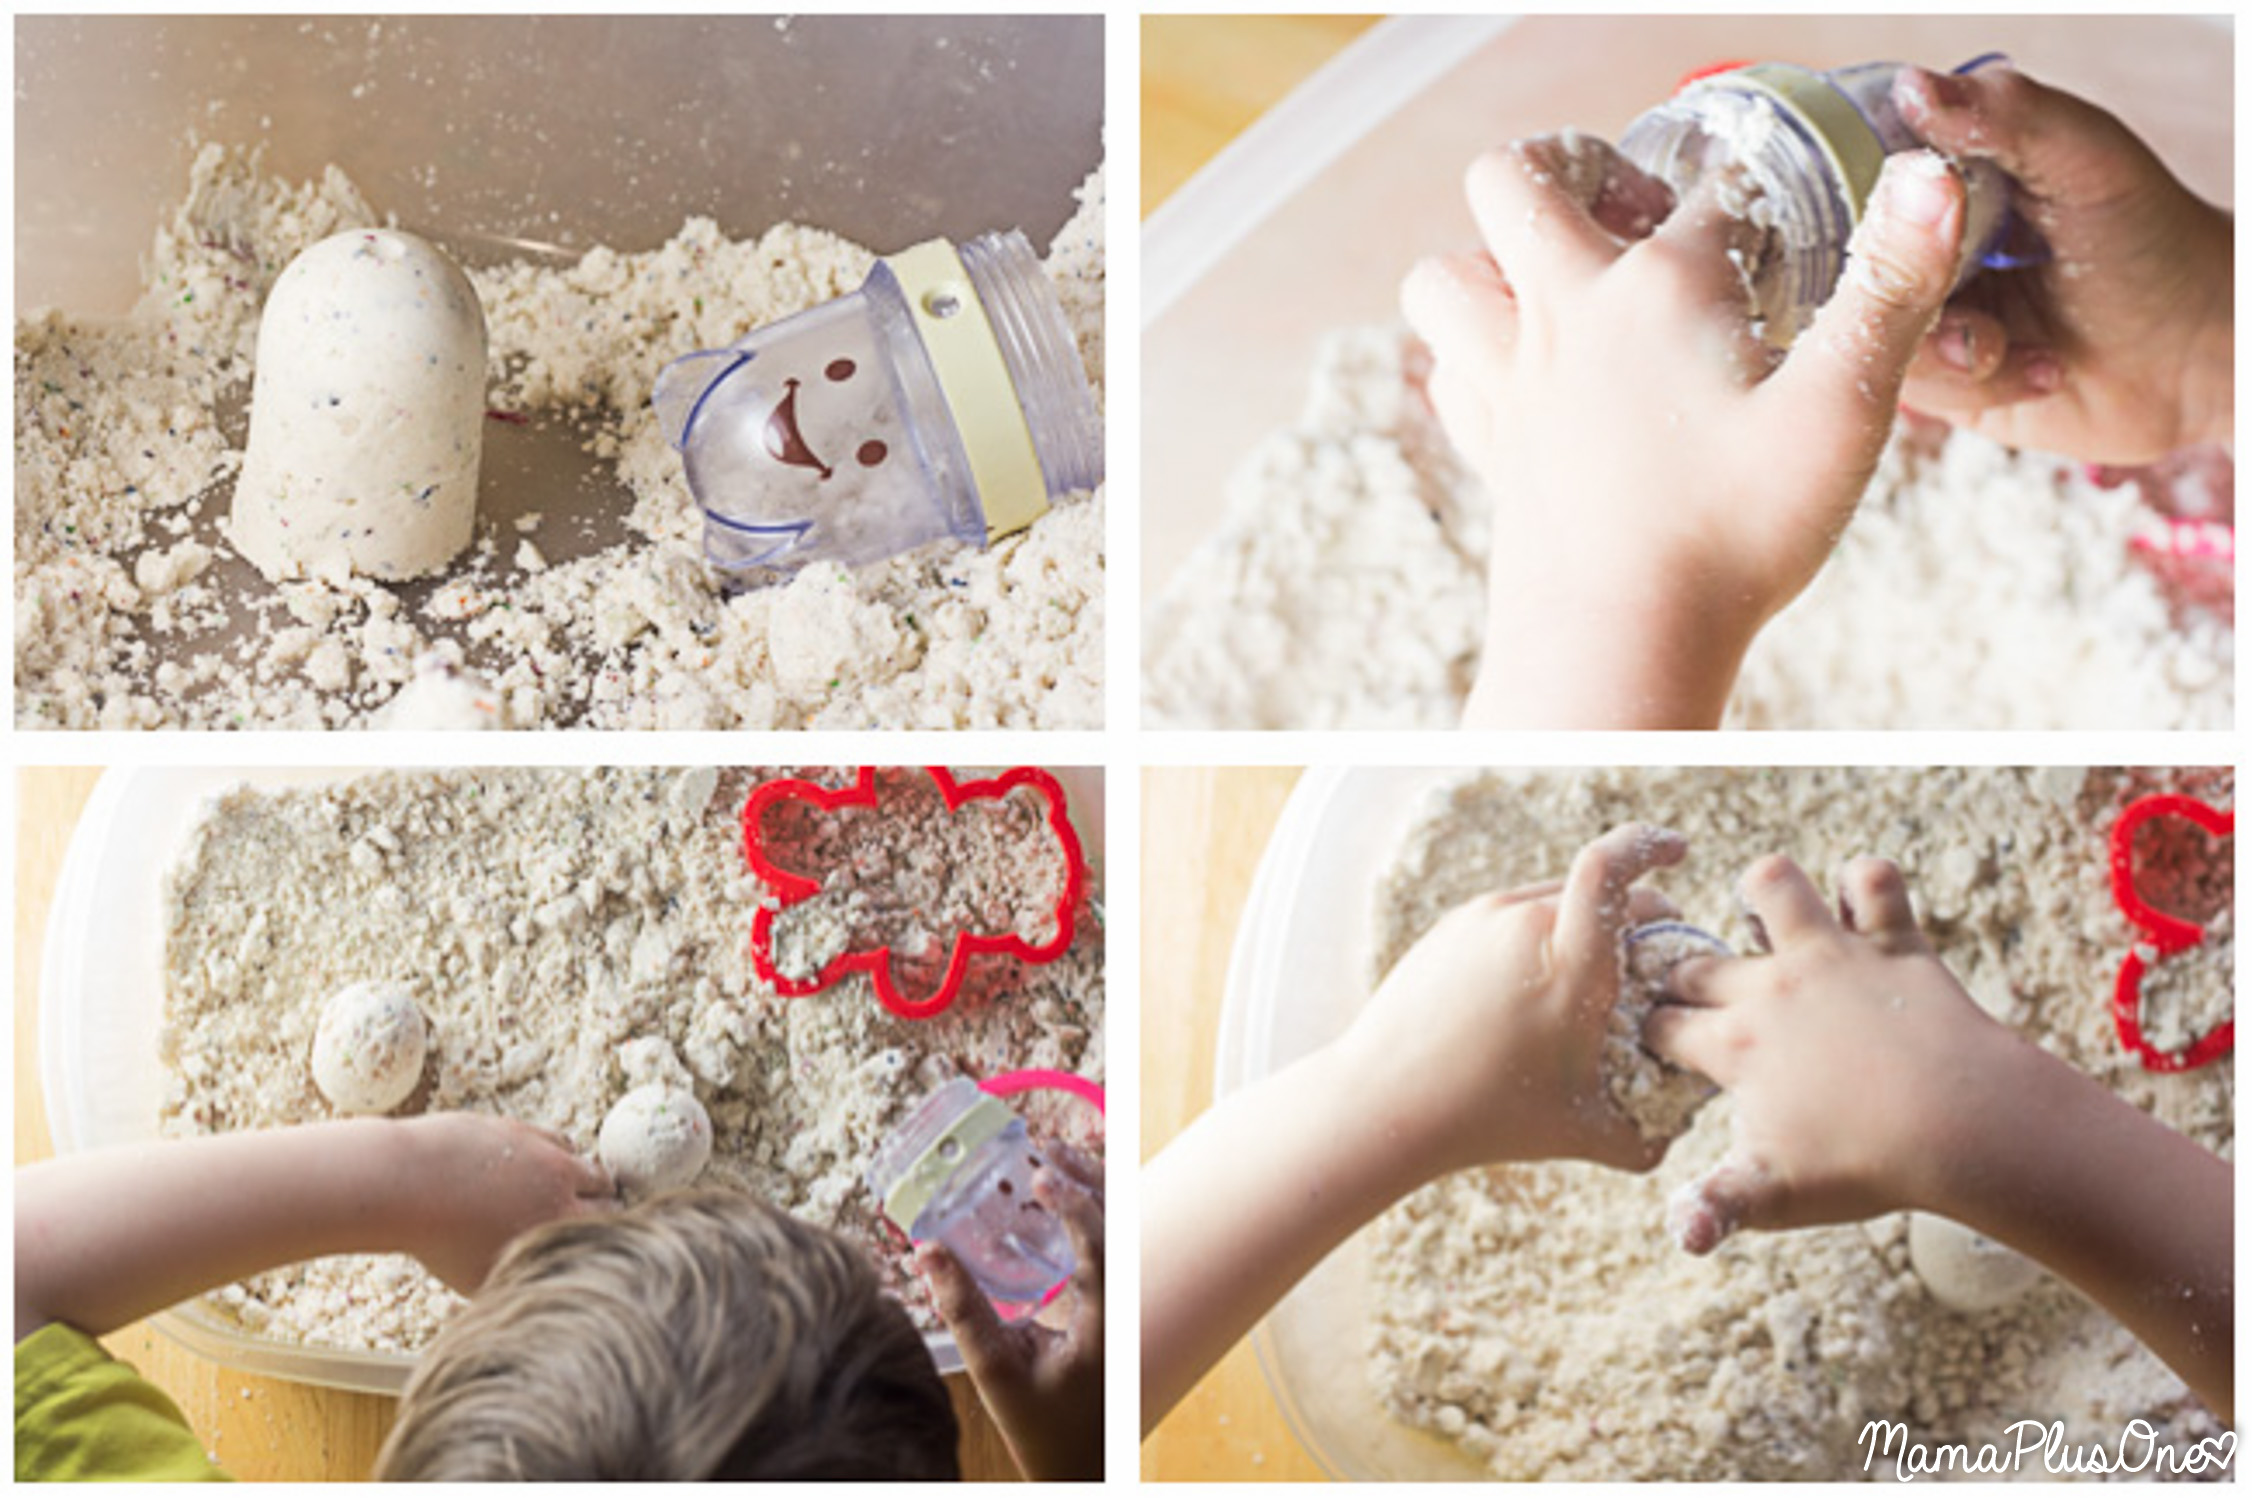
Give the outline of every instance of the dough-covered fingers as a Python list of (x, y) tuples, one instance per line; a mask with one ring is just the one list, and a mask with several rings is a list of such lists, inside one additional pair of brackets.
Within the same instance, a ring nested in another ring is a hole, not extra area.
[(1631, 918), (1628, 892), (1635, 882), (1652, 870), (1679, 863), (1686, 855), (1687, 843), (1681, 833), (1635, 822), (1613, 829), (1580, 850), (1566, 879), (1553, 938), (1553, 948), (1559, 964), (1568, 970), (1596, 973), (1616, 962), (1617, 933)]
[(1694, 1255), (1708, 1254), (1738, 1229), (1760, 1223), (1778, 1189), (1772, 1175), (1756, 1161), (1733, 1150), (1709, 1171), (1678, 1189), (1667, 1202), (1667, 1228), (1684, 1251)]
[(2114, 116), (2083, 99), (2046, 86), (2009, 67), (1990, 67), (1959, 75), (1908, 66), (1895, 79), (1893, 97), (1906, 125), (1928, 145), (1951, 155), (1992, 160), (2013, 178), (2018, 189), (2013, 200), (2016, 209), (2045, 232), (2076, 207), (2108, 200), (2140, 183), (2169, 176), (2146, 145)]
[(1496, 261), (1519, 290), (1538, 280), (1584, 280), (1612, 263), (1621, 252), (1620, 241), (1594, 219), (1590, 205), (1576, 199), (1570, 181), (1572, 166), (1556, 137), (1537, 137), (1484, 153), (1471, 164), (1464, 188), (1474, 217)]
[(1806, 437), (1802, 449), (1832, 466), (1872, 464), (1893, 418), (1905, 374), (1953, 288), (1964, 229), (1965, 185), (1950, 164), (1929, 151), (1888, 156), (1836, 288), (1772, 379), (1759, 391), (1759, 400)]

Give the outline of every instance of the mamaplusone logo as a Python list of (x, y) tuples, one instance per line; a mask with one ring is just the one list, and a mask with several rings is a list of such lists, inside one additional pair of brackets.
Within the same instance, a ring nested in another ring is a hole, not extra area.
[(1860, 1439), (1865, 1449), (1864, 1472), (1876, 1472), (1881, 1461), (1888, 1461), (1896, 1479), (1903, 1481), (1925, 1474), (2012, 1474), (2035, 1461), (2050, 1475), (2174, 1474), (2194, 1475), (2226, 1469), (2233, 1457), (2237, 1434), (2229, 1431), (2182, 1447), (2162, 1440), (2156, 1428), (2139, 1418), (2127, 1423), (2116, 1446), (2069, 1442), (2063, 1421), (2044, 1423), (2028, 1418), (2011, 1424), (2004, 1432), (2005, 1441), (1980, 1444), (1911, 1442), (1905, 1423), (1874, 1418), (1863, 1426)]

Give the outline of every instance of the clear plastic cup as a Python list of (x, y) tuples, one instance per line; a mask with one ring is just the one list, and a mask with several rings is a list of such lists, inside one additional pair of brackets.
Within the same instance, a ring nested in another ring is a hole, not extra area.
[(751, 582), (825, 560), (854, 567), (947, 538), (980, 546), (1031, 523), (1054, 497), (1099, 484), (1103, 470), (1101, 434), (1093, 397), (1059, 301), (1023, 234), (1012, 231), (976, 237), (956, 247), (937, 240), (880, 261), (859, 290), (755, 331), (730, 347), (688, 354), (663, 370), (653, 398), (667, 437), (682, 452), (689, 485), (705, 517), (705, 552), (713, 567)]
[[(1920, 147), (1890, 100), (1892, 83), (1904, 64), (1876, 61), (1824, 72), (1779, 62), (1751, 64), (1700, 77), (1631, 123), (1619, 141), (1620, 152), (1642, 170), (1666, 182), (1680, 201), (1703, 187), (1759, 233), (1755, 246), (1740, 255), (1762, 335), (1772, 346), (1788, 347), (1835, 289), (1853, 235), (1886, 155)], [(1990, 161), (1957, 160), (1968, 192), (1959, 285), (1986, 264), (2013, 264), (2002, 256), (2010, 195), (2008, 177)], [(1967, 72), (2003, 59), (1987, 53), (1954, 71)]]
[(1005, 1317), (1015, 1320), (1029, 1316), (1067, 1280), (1077, 1265), (1068, 1232), (1061, 1220), (1032, 1196), (1032, 1177), (1043, 1162), (1020, 1118), (968, 1079), (954, 1079), (927, 1096), (877, 1150), (864, 1178), (891, 1218), (915, 1244), (934, 1241), (947, 1247)]
[(1680, 920), (1662, 920), (1638, 925), (1622, 934), (1621, 944), (1626, 980), (1643, 999), (1653, 1003), (1669, 994), (1667, 987), (1674, 967), (1692, 957), (1734, 957), (1734, 950), (1726, 941), (1703, 929)]

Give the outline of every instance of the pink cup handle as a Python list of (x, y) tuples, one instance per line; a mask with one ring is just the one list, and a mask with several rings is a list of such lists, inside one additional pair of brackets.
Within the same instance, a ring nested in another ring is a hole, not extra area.
[(1073, 1094), (1107, 1116), (1105, 1093), (1102, 1086), (1080, 1076), (1054, 1069), (1026, 1069), (999, 1075), (978, 1084), (981, 1090), (996, 1097), (1008, 1097), (1029, 1091), (1056, 1090)]
[[(1003, 1098), (1030, 1091), (1055, 1090), (1070, 1093), (1090, 1104), (1107, 1117), (1105, 1093), (1100, 1085), (1080, 1076), (1054, 1069), (1026, 1069), (999, 1075), (979, 1083), (979, 1088), (990, 1095)], [(1060, 1296), (1067, 1283), (1059, 1283), (1040, 1298), (1037, 1306), (1044, 1308)]]

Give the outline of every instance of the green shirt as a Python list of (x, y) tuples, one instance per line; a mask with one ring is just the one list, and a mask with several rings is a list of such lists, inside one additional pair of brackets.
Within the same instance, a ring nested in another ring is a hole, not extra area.
[(209, 1457), (173, 1400), (81, 1330), (50, 1323), (16, 1345), (15, 1477), (17, 1481), (114, 1480), (223, 1480), (231, 1478)]

